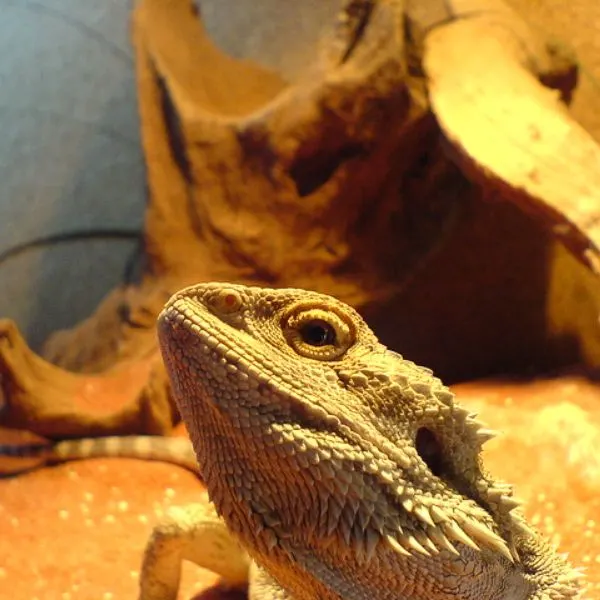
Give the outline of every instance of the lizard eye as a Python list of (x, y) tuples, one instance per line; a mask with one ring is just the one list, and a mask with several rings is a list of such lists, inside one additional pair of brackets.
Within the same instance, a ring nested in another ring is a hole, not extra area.
[(296, 306), (283, 320), (283, 333), (289, 345), (299, 354), (305, 357), (321, 360), (333, 360), (345, 353), (355, 340), (355, 329), (351, 320), (345, 316), (332, 311), (318, 308), (308, 308)]
[(336, 340), (336, 332), (333, 326), (325, 321), (317, 319), (313, 321), (309, 321), (302, 325), (299, 331), (300, 335), (305, 343), (309, 345), (318, 347), (322, 346), (335, 344)]

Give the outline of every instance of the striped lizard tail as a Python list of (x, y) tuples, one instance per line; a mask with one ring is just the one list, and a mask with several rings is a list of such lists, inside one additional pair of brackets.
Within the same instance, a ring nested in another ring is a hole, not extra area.
[[(144, 436), (108, 436), (110, 437), (84, 438), (21, 445), (17, 444), (0, 444), (0, 457), (20, 459), (39, 459), (33, 468), (87, 458), (115, 457), (136, 458), (155, 461), (161, 461), (177, 465), (198, 474), (198, 467), (194, 450), (189, 439), (184, 437)], [(22, 469), (6, 470), (0, 468), (0, 472), (12, 475), (32, 468), (30, 464)]]

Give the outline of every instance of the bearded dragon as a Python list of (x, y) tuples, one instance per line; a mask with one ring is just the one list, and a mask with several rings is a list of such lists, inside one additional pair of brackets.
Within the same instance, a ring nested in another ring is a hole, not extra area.
[(191, 438), (211, 502), (172, 511), (165, 522), (157, 526), (147, 546), (140, 581), (140, 600), (174, 600), (177, 596), (181, 560), (189, 559), (218, 573), (232, 584), (249, 583), (249, 600), (560, 600), (580, 597), (580, 574), (527, 523), (510, 486), (486, 473), (481, 460), (482, 445), (495, 434), (456, 402), (451, 392), (433, 374), (382, 345), (355, 310), (332, 297), (297, 289), (267, 289), (222, 283), (207, 283), (184, 289), (172, 297), (159, 317), (159, 341), (179, 409)]

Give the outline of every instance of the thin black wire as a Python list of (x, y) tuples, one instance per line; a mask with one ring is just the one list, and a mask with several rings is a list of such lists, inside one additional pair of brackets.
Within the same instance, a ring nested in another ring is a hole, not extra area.
[(15, 7), (29, 11), (33, 14), (44, 14), (74, 28), (76, 30), (83, 35), (96, 40), (107, 49), (109, 53), (119, 60), (130, 65), (133, 63), (132, 55), (123, 49), (99, 31), (90, 26), (86, 23), (75, 18), (53, 7), (34, 0), (2, 0), (3, 3), (8, 2)]
[(133, 277), (134, 265), (135, 261), (140, 257), (141, 251), (141, 247), (142, 231), (130, 229), (118, 229), (101, 229), (81, 231), (64, 232), (41, 237), (18, 244), (0, 253), (0, 267), (9, 260), (29, 251), (35, 249), (62, 243), (67, 243), (77, 241), (87, 241), (95, 239), (106, 239), (129, 241), (134, 240), (138, 242), (133, 254), (128, 260), (125, 267), (123, 276), (125, 281), (129, 281)]

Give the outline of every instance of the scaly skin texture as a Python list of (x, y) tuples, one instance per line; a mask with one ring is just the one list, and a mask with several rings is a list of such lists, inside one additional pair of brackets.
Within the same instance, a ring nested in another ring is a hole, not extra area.
[[(205, 522), (197, 527), (191, 511), (184, 511), (156, 530), (146, 553), (141, 585), (142, 600), (174, 598), (178, 581), (178, 560), (189, 557), (227, 576), (226, 567), (239, 566), (234, 583), (246, 572), (251, 600), (380, 600), (542, 600), (574, 598), (580, 593), (579, 574), (525, 522), (510, 486), (491, 477), (481, 466), (481, 445), (494, 434), (454, 401), (452, 393), (430, 372), (384, 347), (356, 312), (336, 299), (304, 290), (252, 288), (224, 283), (208, 283), (185, 289), (172, 297), (159, 318), (160, 344), (181, 413), (192, 439), (201, 471), (216, 512), (210, 519), (199, 509)], [(225, 541), (235, 550), (216, 558)]]

